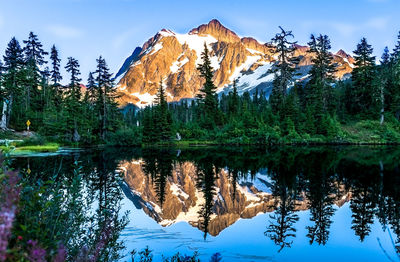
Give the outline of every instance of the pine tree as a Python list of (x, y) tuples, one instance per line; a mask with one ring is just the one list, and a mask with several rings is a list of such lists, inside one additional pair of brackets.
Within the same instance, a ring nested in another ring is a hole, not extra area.
[(28, 40), (24, 40), (25, 48), (24, 46), (25, 62), (27, 67), (28, 83), (26, 90), (26, 110), (30, 109), (31, 105), (31, 98), (33, 98), (35, 104), (34, 110), (40, 110), (43, 105), (43, 101), (41, 101), (41, 95), (40, 97), (39, 87), (42, 77), (42, 72), (40, 67), (46, 63), (44, 56), (49, 54), (45, 50), (44, 52), (43, 46), (38, 39), (37, 35), (32, 32), (30, 32)]
[(296, 41), (289, 41), (289, 38), (294, 38), (292, 31), (286, 31), (280, 26), (281, 32), (276, 34), (274, 38), (272, 38), (272, 44), (276, 45), (275, 53), (278, 54), (278, 59), (272, 67), (271, 71), (274, 75), (273, 86), (270, 97), (270, 102), (273, 109), (278, 112), (282, 110), (287, 93), (287, 90), (292, 83), (295, 71), (295, 67), (298, 62), (298, 60), (292, 56), (294, 55)]
[(352, 80), (353, 86), (351, 92), (349, 92), (351, 99), (351, 104), (348, 106), (350, 113), (355, 114), (357, 113), (372, 114), (375, 112), (377, 103), (377, 94), (374, 82), (376, 76), (375, 61), (375, 56), (372, 56), (373, 50), (370, 44), (368, 44), (366, 39), (362, 38), (361, 42), (357, 45), (357, 49), (354, 51), (355, 57), (355, 67), (352, 73)]
[(218, 122), (218, 101), (216, 96), (216, 92), (217, 88), (213, 82), (213, 69), (211, 65), (211, 61), (209, 55), (209, 51), (207, 46), (205, 42), (204, 46), (204, 50), (201, 55), (203, 63), (198, 66), (198, 68), (200, 75), (204, 80), (205, 82), (202, 88), (199, 91), (201, 92), (197, 96), (198, 100), (200, 103), (203, 110), (204, 116), (204, 122), (203, 120), (204, 127), (211, 128)]
[(385, 101), (385, 97), (387, 97), (387, 93), (391, 88), (392, 83), (391, 78), (391, 66), (390, 55), (388, 47), (385, 47), (384, 52), (382, 55), (379, 68), (379, 79), (378, 86), (379, 84), (380, 102), (380, 124), (382, 125), (384, 121), (385, 106), (386, 106), (387, 101)]
[(50, 72), (51, 73), (50, 78), (54, 86), (58, 86), (62, 78), (60, 71), (60, 65), (61, 59), (59, 58), (59, 54), (57, 49), (55, 45), (53, 45), (51, 49), (51, 53), (50, 56), (52, 68)]
[(98, 97), (97, 93), (97, 89), (94, 77), (92, 72), (89, 72), (89, 75), (87, 81), (87, 87), (89, 95), (89, 100), (93, 105), (95, 102), (97, 97)]
[(172, 118), (168, 108), (168, 104), (166, 100), (166, 97), (162, 81), (160, 81), (159, 88), (158, 92), (156, 96), (156, 106), (157, 104), (156, 111), (156, 131), (160, 134), (156, 137), (159, 137), (161, 141), (169, 141), (171, 137), (171, 130)]
[[(12, 112), (15, 103), (14, 102), (15, 99), (20, 99), (24, 77), (23, 72), (24, 63), (23, 54), (23, 50), (18, 42), (14, 36), (9, 43), (5, 51), (4, 60), (4, 67), (3, 84), (4, 88), (3, 93), (3, 111), (1, 125), (1, 129), (7, 129), (9, 125)], [(20, 101), (16, 101), (17, 103)]]
[(116, 122), (118, 115), (118, 109), (117, 104), (115, 100), (117, 97), (116, 90), (112, 78), (112, 74), (111, 74), (106, 62), (105, 59), (100, 56), (97, 60), (97, 69), (95, 73), (97, 74), (96, 78), (96, 82), (98, 93), (96, 104), (96, 110), (98, 113), (100, 121), (100, 136), (104, 141), (106, 138), (107, 132), (116, 129)]
[(147, 106), (143, 111), (142, 121), (141, 125), (143, 126), (142, 133), (142, 141), (145, 143), (158, 142), (158, 140), (156, 128), (154, 124), (153, 117), (153, 113), (151, 107)]
[(310, 74), (309, 87), (309, 99), (312, 104), (315, 104), (322, 101), (322, 109), (327, 112), (329, 105), (329, 103), (332, 99), (332, 84), (334, 81), (334, 74), (336, 71), (336, 66), (333, 62), (333, 56), (330, 52), (331, 46), (330, 41), (327, 35), (320, 35), (316, 38), (314, 35), (311, 35), (311, 41), (308, 43), (310, 47), (309, 53), (313, 55), (312, 61), (313, 65), (309, 73)]
[(395, 62), (399, 61), (400, 59), (400, 33), (399, 31), (397, 38), (397, 42), (394, 49), (393, 48), (393, 53), (391, 55), (391, 60)]
[(389, 90), (387, 99), (389, 106), (390, 110), (394, 113), (396, 118), (400, 121), (400, 33), (399, 31), (398, 41), (395, 48), (392, 53), (391, 56), (390, 71), (391, 77), (389, 78), (391, 81), (390, 90)]
[(313, 113), (315, 116), (315, 123), (317, 134), (322, 134), (325, 132), (325, 128), (321, 125), (327, 113), (333, 111), (333, 89), (332, 85), (334, 82), (334, 74), (336, 71), (336, 67), (333, 61), (333, 57), (330, 52), (331, 46), (330, 41), (327, 35), (320, 35), (317, 37), (311, 34), (311, 39), (308, 44), (311, 48), (307, 51), (313, 55), (312, 61), (313, 65), (309, 73), (311, 78), (307, 84), (306, 99), (308, 104), (312, 107)]
[(65, 66), (66, 71), (70, 73), (70, 82), (68, 88), (66, 100), (66, 106), (68, 114), (68, 118), (67, 129), (72, 131), (71, 137), (74, 142), (80, 142), (80, 135), (78, 129), (80, 125), (81, 116), (81, 105), (80, 101), (81, 97), (80, 84), (81, 78), (79, 78), (80, 74), (79, 66), (79, 62), (74, 58), (68, 56), (68, 61), (66, 67)]
[(229, 93), (228, 112), (231, 115), (236, 116), (238, 113), (240, 105), (239, 104), (239, 97), (237, 89), (237, 80), (236, 78), (233, 82), (233, 87), (232, 92)]

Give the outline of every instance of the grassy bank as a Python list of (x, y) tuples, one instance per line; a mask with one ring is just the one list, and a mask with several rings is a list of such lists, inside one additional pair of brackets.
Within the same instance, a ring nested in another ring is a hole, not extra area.
[[(373, 145), (400, 144), (400, 124), (396, 121), (388, 121), (381, 125), (379, 121), (369, 120), (362, 120), (360, 121), (350, 122), (332, 127), (331, 131), (323, 135), (311, 135), (303, 130), (297, 130), (293, 128), (281, 128), (278, 126), (254, 126), (250, 127), (242, 125), (241, 126), (229, 125), (209, 130), (202, 129), (198, 127), (175, 127), (171, 133), (171, 139), (168, 141), (164, 141), (145, 143), (142, 142), (143, 130), (140, 126), (132, 129), (127, 129), (111, 134), (105, 142), (101, 142), (89, 144), (54, 142), (54, 138), (42, 136), (38, 134), (32, 134), (28, 137), (19, 135), (11, 132), (0, 133), (2, 140), (1, 150), (9, 150), (11, 147), (12, 154), (25, 154), (43, 152), (55, 152), (61, 147), (95, 147), (100, 148), (106, 146), (113, 146), (132, 147), (136, 146), (149, 147), (189, 147), (223, 145), (332, 145)], [(178, 141), (172, 137), (177, 133), (182, 134), (182, 139)], [(5, 139), (11, 139), (6, 142)]]
[(6, 146), (4, 145), (0, 146), (0, 150), (3, 152), (7, 152), (11, 155), (32, 154), (37, 153), (54, 152), (58, 151), (60, 147), (59, 144), (55, 143), (45, 143), (47, 144), (39, 145), (29, 145), (25, 146), (11, 145)]

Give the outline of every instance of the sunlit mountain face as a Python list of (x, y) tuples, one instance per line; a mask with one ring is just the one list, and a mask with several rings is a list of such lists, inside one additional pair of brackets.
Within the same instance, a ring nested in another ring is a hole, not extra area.
[[(85, 182), (81, 193), (83, 197), (91, 196), (97, 199), (93, 208), (106, 208), (113, 212), (119, 212), (120, 219), (128, 218), (129, 222), (126, 228), (121, 227), (121, 237), (126, 248), (121, 254), (127, 260), (132, 249), (140, 250), (148, 246), (153, 250), (156, 262), (164, 255), (172, 255), (178, 252), (190, 254), (197, 250), (206, 262), (213, 253), (220, 252), (227, 261), (273, 261), (312, 260), (323, 257), (328, 261), (384, 261), (389, 257), (395, 261), (400, 253), (400, 172), (399, 165), (400, 151), (394, 147), (317, 147), (243, 148), (206, 148), (185, 149), (112, 149), (101, 151), (78, 151), (73, 154), (14, 159), (13, 164), (21, 169), (30, 168), (32, 176), (39, 176), (59, 170), (58, 179), (70, 179), (78, 163)], [(88, 210), (87, 216), (95, 210)]]
[[(218, 20), (212, 20), (208, 23), (201, 25), (185, 34), (181, 34), (165, 29), (161, 30), (152, 37), (141, 47), (136, 47), (131, 56), (127, 58), (116, 75), (117, 88), (120, 95), (119, 101), (120, 105), (134, 104), (139, 107), (144, 107), (153, 103), (161, 81), (166, 88), (168, 101), (178, 101), (184, 98), (190, 99), (195, 97), (202, 85), (202, 80), (197, 69), (198, 64), (202, 62), (201, 56), (205, 44), (210, 51), (210, 57), (214, 75), (213, 81), (218, 88), (218, 93), (225, 93), (232, 90), (233, 81), (237, 79), (237, 87), (240, 94), (247, 92), (253, 93), (257, 91), (269, 96), (272, 86), (273, 74), (270, 70), (272, 65), (276, 62), (277, 56), (274, 45), (260, 42), (251, 37), (239, 37), (236, 33), (222, 25)], [(296, 81), (307, 81), (309, 71), (312, 65), (312, 57), (308, 46), (296, 45), (294, 56), (298, 58), (299, 62), (297, 69)], [(336, 78), (341, 79), (348, 78), (354, 66), (354, 59), (343, 50), (333, 54), (333, 60), (337, 67)]]

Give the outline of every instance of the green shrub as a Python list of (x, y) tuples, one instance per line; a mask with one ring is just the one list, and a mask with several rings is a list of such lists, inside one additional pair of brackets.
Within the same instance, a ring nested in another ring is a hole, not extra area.
[(47, 141), (46, 137), (39, 135), (34, 135), (36, 136), (32, 136), (26, 139), (22, 142), (17, 143), (16, 145), (19, 147), (28, 146), (40, 145), (44, 145), (48, 142)]
[(106, 142), (108, 145), (121, 146), (136, 146), (141, 145), (142, 141), (141, 133), (139, 128), (131, 128), (133, 129), (123, 128), (125, 129), (120, 129), (113, 133), (108, 134), (107, 139), (106, 137)]

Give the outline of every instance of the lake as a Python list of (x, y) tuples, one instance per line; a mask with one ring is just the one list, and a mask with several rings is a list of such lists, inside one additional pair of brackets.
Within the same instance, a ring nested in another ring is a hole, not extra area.
[(29, 173), (33, 177), (54, 178), (57, 182), (80, 173), (86, 184), (80, 192), (82, 199), (93, 198), (88, 215), (95, 209), (110, 207), (127, 226), (120, 228), (119, 240), (123, 240), (125, 249), (119, 252), (123, 257), (120, 261), (131, 261), (130, 251), (143, 249), (147, 246), (153, 251), (154, 261), (162, 261), (162, 255), (171, 256), (178, 252), (190, 255), (197, 251), (201, 261), (208, 261), (214, 253), (220, 253), (224, 261), (400, 261), (400, 147), (345, 146), (339, 147), (285, 147), (270, 148), (227, 147), (171, 148), (106, 148), (102, 150), (81, 150), (55, 155), (45, 155), (30, 157), (20, 157), (13, 159), (12, 166)]

